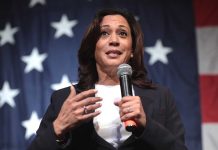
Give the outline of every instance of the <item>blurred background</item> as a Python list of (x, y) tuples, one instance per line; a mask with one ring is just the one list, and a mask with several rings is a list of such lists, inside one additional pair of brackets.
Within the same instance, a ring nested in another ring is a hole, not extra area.
[(18, 0), (1, 0), (0, 3), (0, 137), (0, 150), (24, 150), (34, 137), (40, 121), (44, 113), (50, 102), (50, 96), (53, 91), (70, 85), (77, 82), (77, 69), (78, 65), (77, 58), (77, 52), (83, 35), (88, 25), (92, 19), (96, 11), (102, 8), (117, 7), (126, 9), (133, 13), (143, 29), (144, 35), (145, 64), (149, 72), (149, 77), (154, 82), (159, 83), (169, 88), (175, 97), (176, 103), (186, 130), (186, 144), (190, 150), (218, 150), (218, 39), (218, 0), (212, 0), (112, 0)]

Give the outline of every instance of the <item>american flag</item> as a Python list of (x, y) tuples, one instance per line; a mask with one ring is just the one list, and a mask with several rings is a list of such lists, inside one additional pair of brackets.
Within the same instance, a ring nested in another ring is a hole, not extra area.
[(190, 150), (218, 150), (218, 143), (218, 45), (218, 0), (212, 0), (142, 0), (138, 1), (132, 0), (80, 0), (76, 1), (68, 0), (1, 0), (0, 5), (0, 136), (0, 150), (25, 150), (34, 137), (40, 122), (50, 101), (50, 96), (53, 91), (70, 85), (77, 82), (77, 69), (78, 65), (77, 56), (77, 52), (84, 32), (96, 11), (102, 8), (114, 7), (125, 8), (132, 12), (140, 23), (144, 32), (145, 52), (145, 64), (149, 72), (149, 76), (153, 81), (169, 87), (176, 98), (176, 103), (186, 130), (186, 144)]

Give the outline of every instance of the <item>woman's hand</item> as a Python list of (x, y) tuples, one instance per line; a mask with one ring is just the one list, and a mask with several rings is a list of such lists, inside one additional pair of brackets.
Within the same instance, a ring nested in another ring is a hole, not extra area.
[(100, 114), (100, 112), (95, 110), (101, 106), (101, 104), (95, 102), (98, 102), (102, 100), (100, 97), (94, 97), (97, 91), (95, 89), (91, 89), (80, 93), (76, 95), (76, 94), (75, 90), (73, 86), (71, 86), (71, 90), (70, 94), (63, 104), (57, 118), (56, 119), (53, 123), (55, 134), (56, 132), (57, 137), (61, 137), (62, 136), (68, 131), (76, 127), (83, 122), (96, 116)]
[(120, 117), (122, 122), (124, 122), (128, 120), (134, 120), (136, 122), (137, 126), (142, 127), (144, 128), (146, 124), (146, 115), (143, 108), (140, 97), (138, 96), (126, 96), (122, 98), (121, 101), (117, 102), (115, 102), (115, 105), (119, 106), (120, 110)]

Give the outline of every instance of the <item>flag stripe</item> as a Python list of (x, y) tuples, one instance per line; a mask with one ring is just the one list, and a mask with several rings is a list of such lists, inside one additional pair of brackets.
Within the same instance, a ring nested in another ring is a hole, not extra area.
[(218, 25), (218, 1), (216, 0), (194, 0), (195, 13), (196, 15), (195, 14), (196, 26), (199, 27), (210, 26), (214, 26)]
[(206, 75), (201, 75), (200, 78), (200, 87), (201, 93), (202, 115), (202, 119), (203, 123), (212, 122), (218, 122), (218, 76)]
[(218, 123), (205, 123), (204, 125), (203, 123), (202, 129), (203, 145), (203, 150), (217, 150), (218, 148), (218, 141), (217, 143), (218, 135)]
[(197, 39), (198, 58), (199, 62), (198, 64), (199, 68), (199, 73), (204, 75), (207, 74), (212, 75), (210, 74), (218, 75), (218, 58), (217, 60), (218, 52), (218, 26), (213, 26), (215, 27), (199, 27), (196, 29)]

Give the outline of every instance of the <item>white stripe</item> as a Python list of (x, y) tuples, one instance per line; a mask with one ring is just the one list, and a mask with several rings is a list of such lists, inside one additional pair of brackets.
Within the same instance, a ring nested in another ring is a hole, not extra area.
[(202, 134), (203, 146), (203, 150), (218, 150), (218, 122), (216, 123), (203, 123), (202, 128)]
[(199, 66), (199, 73), (202, 74), (217, 75), (218, 73), (218, 27), (200, 27), (196, 29), (197, 39), (198, 58)]

